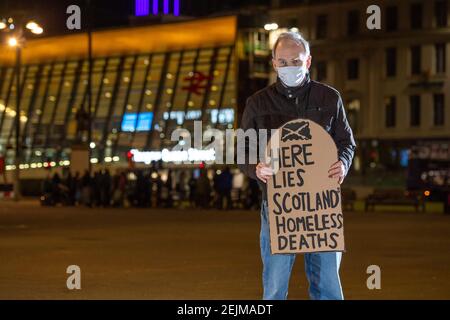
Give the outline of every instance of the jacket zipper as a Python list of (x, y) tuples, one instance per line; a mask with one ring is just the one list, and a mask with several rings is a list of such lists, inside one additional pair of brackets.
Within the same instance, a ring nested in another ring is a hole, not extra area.
[(299, 116), (300, 118), (300, 114), (298, 106), (298, 97), (295, 97), (295, 104), (298, 118)]
[(299, 98), (297, 97), (295, 97), (295, 102), (297, 114), (299, 118), (304, 118), (303, 109), (304, 108), (300, 108), (299, 103)]

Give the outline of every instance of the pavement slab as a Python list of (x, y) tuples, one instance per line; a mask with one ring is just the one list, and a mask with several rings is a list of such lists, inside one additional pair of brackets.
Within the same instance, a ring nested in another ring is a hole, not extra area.
[[(260, 299), (262, 295), (261, 264), (259, 245), (260, 215), (258, 211), (234, 210), (230, 211), (191, 209), (163, 209), (59, 207), (40, 207), (36, 201), (11, 202), (4, 201), (0, 203), (0, 299)], [(450, 216), (434, 213), (386, 212), (344, 212), (346, 249), (341, 265), (341, 278), (345, 299), (450, 299)], [(302, 255), (298, 255), (294, 266), (289, 289), (289, 299), (308, 299)], [(69, 265), (78, 265), (81, 269), (81, 290), (69, 290), (66, 286), (67, 275), (66, 270)], [(381, 290), (368, 290), (366, 283), (368, 277), (367, 268), (370, 264), (381, 267)]]

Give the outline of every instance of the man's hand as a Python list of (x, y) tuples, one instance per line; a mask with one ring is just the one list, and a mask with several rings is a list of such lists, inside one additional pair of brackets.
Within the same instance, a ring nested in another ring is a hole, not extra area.
[(261, 162), (257, 164), (256, 169), (256, 175), (262, 182), (267, 183), (267, 179), (271, 177), (274, 173), (271, 167)]
[(339, 160), (332, 165), (328, 171), (328, 174), (329, 178), (339, 178), (338, 182), (340, 185), (343, 181), (345, 177), (345, 167), (342, 161)]

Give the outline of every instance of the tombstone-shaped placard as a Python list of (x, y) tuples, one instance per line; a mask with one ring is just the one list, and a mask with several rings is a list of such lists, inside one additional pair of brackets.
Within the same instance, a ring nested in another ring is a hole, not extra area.
[(344, 251), (343, 216), (341, 206), (341, 197), (340, 186), (337, 178), (328, 178), (328, 171), (331, 165), (338, 161), (337, 148), (331, 136), (319, 125), (312, 121), (304, 119), (298, 119), (286, 123), (274, 132), (265, 151), (266, 163), (270, 164), (275, 173), (267, 182), (269, 227), (272, 253), (300, 253), (334, 251)]

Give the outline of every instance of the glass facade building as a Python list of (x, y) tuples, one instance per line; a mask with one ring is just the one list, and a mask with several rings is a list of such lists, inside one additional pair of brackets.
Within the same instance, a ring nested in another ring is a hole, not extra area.
[[(235, 36), (236, 22), (234, 17), (227, 17), (161, 25), (93, 32), (92, 88), (91, 101), (92, 127), (92, 141), (88, 142), (86, 132), (80, 136), (76, 126), (83, 121), (88, 110), (88, 78), (87, 35), (79, 34), (28, 41), (23, 50), (24, 59), (21, 70), (20, 136), (22, 147), (21, 163), (26, 167), (47, 161), (61, 162), (70, 159), (71, 146), (79, 138), (92, 146), (91, 162), (126, 161), (126, 152), (133, 148), (143, 150), (160, 150), (173, 144), (170, 138), (171, 131), (179, 127), (192, 129), (194, 120), (203, 120), (203, 127), (231, 128), (236, 120), (236, 91)], [(16, 101), (16, 79), (13, 50), (3, 47), (0, 59), (0, 153), (6, 154), (6, 163), (11, 166), (14, 156)]]

